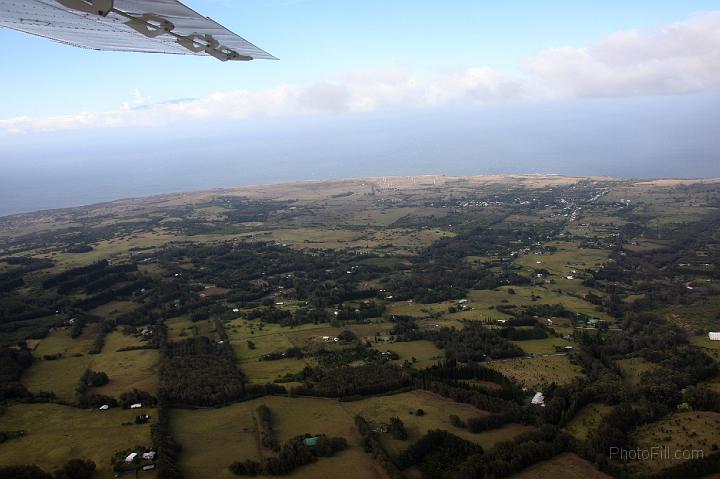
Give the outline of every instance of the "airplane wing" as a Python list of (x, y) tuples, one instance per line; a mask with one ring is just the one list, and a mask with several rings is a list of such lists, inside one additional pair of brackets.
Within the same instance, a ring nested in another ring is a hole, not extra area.
[(224, 61), (233, 60), (246, 61), (256, 59), (277, 59), (209, 18), (203, 16), (176, 0), (0, 0), (0, 26), (43, 37), (73, 46), (98, 50), (156, 53), (202, 55), (211, 56)]

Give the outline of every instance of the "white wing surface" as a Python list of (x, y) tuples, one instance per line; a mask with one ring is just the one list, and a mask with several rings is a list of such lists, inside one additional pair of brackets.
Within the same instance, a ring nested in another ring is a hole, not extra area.
[(0, 0), (0, 26), (43, 37), (74, 46), (98, 50), (177, 54), (206, 55), (225, 61), (230, 60), (277, 59), (209, 18), (204, 17), (178, 1), (172, 0)]

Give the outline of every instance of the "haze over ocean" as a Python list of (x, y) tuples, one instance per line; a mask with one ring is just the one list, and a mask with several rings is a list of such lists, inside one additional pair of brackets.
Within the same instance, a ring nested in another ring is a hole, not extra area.
[(123, 198), (250, 184), (351, 177), (430, 174), (475, 175), (502, 173), (552, 173), (568, 175), (605, 175), (624, 178), (693, 177), (720, 177), (720, 94), (610, 100), (575, 101), (494, 106), (460, 110), (408, 110), (400, 112), (282, 118), (202, 124), (197, 130), (185, 126), (176, 128), (120, 129), (43, 133), (32, 145), (27, 134), (5, 137), (0, 168), (0, 215), (80, 205)]

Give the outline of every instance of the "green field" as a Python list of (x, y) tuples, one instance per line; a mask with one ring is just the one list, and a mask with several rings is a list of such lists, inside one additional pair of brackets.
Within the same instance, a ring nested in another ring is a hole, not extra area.
[(640, 448), (647, 449), (654, 447), (668, 447), (670, 452), (669, 457), (655, 458), (639, 463), (641, 469), (653, 472), (675, 465), (683, 461), (682, 451), (677, 459), (674, 457), (675, 451), (702, 450), (704, 455), (710, 455), (713, 443), (720, 447), (720, 439), (717, 434), (720, 429), (720, 413), (700, 411), (676, 413), (666, 417), (657, 422), (641, 426), (633, 434), (634, 439)]
[(615, 361), (620, 368), (624, 375), (626, 380), (631, 384), (638, 385), (641, 379), (641, 375), (646, 372), (651, 370), (657, 366), (640, 357), (620, 359)]
[[(157, 369), (159, 360), (159, 352), (155, 350), (141, 350), (118, 352), (117, 349), (144, 344), (139, 340), (116, 331), (108, 334), (101, 354), (95, 355), (84, 354), (80, 356), (67, 352), (62, 359), (52, 360), (37, 359), (31, 368), (23, 374), (22, 382), (31, 392), (46, 391), (54, 392), (59, 399), (66, 401), (75, 401), (75, 389), (82, 374), (87, 368), (108, 374), (110, 381), (107, 385), (93, 389), (94, 393), (118, 396), (122, 393), (136, 388), (156, 394), (158, 385)], [(37, 350), (45, 348), (52, 350), (65, 348), (68, 352), (74, 349), (66, 344), (64, 335), (66, 331), (55, 331), (48, 339), (41, 340), (34, 355), (38, 356)], [(72, 345), (77, 341), (84, 345), (88, 341), (81, 338), (68, 344)]]
[[(97, 466), (97, 479), (104, 479), (114, 477), (109, 462), (114, 452), (138, 445), (151, 447), (150, 425), (136, 425), (122, 426), (123, 422), (132, 422), (135, 416), (135, 411), (113, 409), (108, 411), (84, 410), (53, 404), (20, 404), (10, 406), (7, 412), (0, 416), (0, 431), (25, 431), (26, 435), (0, 444), (0, 465), (35, 464), (48, 471), (53, 471), (61, 467), (70, 459), (79, 458), (93, 460)], [(143, 478), (153, 478), (154, 474), (146, 473), (139, 476)]]
[[(393, 440), (389, 435), (383, 435), (383, 442), (391, 451), (399, 452), (405, 449), (430, 430), (439, 429), (447, 430), (465, 439), (479, 444), (485, 448), (489, 448), (497, 442), (509, 440), (521, 433), (533, 429), (529, 427), (512, 424), (504, 427), (479, 434), (471, 434), (466, 430), (455, 427), (450, 423), (449, 416), (454, 414), (463, 419), (489, 414), (467, 404), (458, 403), (426, 391), (413, 391), (406, 393), (376, 397), (353, 402), (343, 403), (343, 407), (353, 416), (359, 414), (374, 425), (389, 423), (390, 417), (397, 416), (403, 421), (408, 432), (408, 441)], [(419, 408), (425, 410), (425, 415), (417, 416), (411, 413)]]
[(530, 467), (519, 473), (510, 477), (513, 479), (576, 479), (580, 478), (587, 479), (609, 479), (611, 477), (599, 471), (589, 462), (574, 454), (568, 453), (564, 453), (553, 458)]
[(514, 359), (488, 362), (487, 366), (500, 372), (521, 385), (530, 389), (539, 390), (553, 383), (560, 384), (567, 384), (577, 377), (582, 377), (581, 367), (571, 363), (567, 356), (555, 356), (540, 357), (528, 359)]
[(124, 392), (136, 389), (146, 391), (154, 395), (157, 394), (158, 383), (159, 350), (138, 350), (119, 352), (117, 349), (144, 344), (135, 338), (128, 336), (116, 331), (107, 336), (105, 345), (101, 354), (91, 356), (91, 370), (106, 372), (111, 380), (107, 385), (93, 389), (93, 392), (117, 397)]
[(70, 356), (57, 360), (50, 361), (44, 360), (37, 360), (30, 369), (25, 372), (22, 378), (22, 383), (32, 392), (40, 392), (42, 391), (55, 393), (58, 399), (71, 402), (75, 401), (75, 389), (82, 374), (91, 365), (91, 358), (87, 355), (77, 357)]
[[(406, 360), (412, 362), (415, 368), (421, 369), (433, 366), (445, 358), (443, 351), (439, 349), (431, 341), (423, 340), (418, 341), (406, 342), (398, 342), (390, 344), (386, 346), (381, 344), (375, 346), (378, 350), (382, 351), (386, 350), (397, 353), (400, 357), (395, 363), (402, 364)], [(415, 357), (415, 362), (412, 361)]]
[(196, 322), (192, 322), (188, 317), (179, 317), (165, 321), (165, 325), (167, 326), (169, 338), (172, 341), (179, 341), (185, 338), (196, 336), (207, 336), (214, 339), (215, 334), (215, 330), (213, 322), (209, 320), (205, 320)]
[[(574, 295), (567, 294), (568, 289), (558, 285), (547, 285), (543, 286), (523, 286), (503, 287), (492, 290), (473, 290), (467, 295), (471, 302), (467, 305), (477, 311), (481, 317), (495, 318), (499, 312), (493, 310), (499, 305), (514, 305), (518, 307), (542, 304), (551, 305), (560, 304), (571, 311), (581, 313), (603, 320), (613, 319), (605, 313), (596, 310), (596, 306)], [(516, 294), (508, 294), (511, 288)], [(564, 292), (557, 292), (558, 287)], [(536, 299), (533, 302), (533, 295)]]
[(40, 358), (46, 355), (65, 354), (73, 344), (73, 340), (70, 335), (70, 332), (68, 328), (59, 328), (51, 331), (47, 337), (40, 340), (32, 340), (28, 342), (28, 346), (32, 349), (35, 356)]
[(573, 346), (572, 342), (556, 337), (547, 337), (549, 338), (534, 340), (511, 341), (517, 346), (527, 353), (535, 355), (550, 354), (557, 352), (556, 347), (563, 348), (567, 346)]
[(173, 411), (172, 422), (175, 436), (183, 446), (180, 467), (189, 479), (205, 477), (220, 478), (235, 478), (227, 469), (234, 460), (258, 459), (267, 453), (260, 448), (253, 415), (260, 404), (266, 404), (272, 411), (275, 431), (281, 442), (304, 433), (346, 437), (350, 447), (333, 458), (325, 458), (297, 470), (289, 477), (301, 479), (322, 478), (373, 479), (382, 477), (370, 456), (362, 450), (359, 436), (354, 427), (353, 418), (336, 400), (301, 398), (267, 397), (218, 409)]
[(590, 432), (596, 429), (603, 417), (611, 411), (613, 407), (602, 404), (593, 403), (588, 405), (581, 409), (567, 425), (565, 429), (576, 438), (580, 440), (585, 440)]

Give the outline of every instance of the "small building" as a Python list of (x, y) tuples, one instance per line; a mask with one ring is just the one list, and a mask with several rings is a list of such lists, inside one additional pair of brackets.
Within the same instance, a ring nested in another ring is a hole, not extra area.
[(541, 392), (537, 392), (531, 401), (531, 404), (535, 405), (539, 405), (543, 407), (545, 407), (545, 400), (544, 396)]
[(142, 467), (143, 472), (144, 471), (148, 471), (156, 469), (155, 468), (155, 464), (150, 464)]
[(153, 461), (154, 460), (156, 456), (156, 452), (154, 451), (150, 451), (142, 454), (142, 458), (145, 460)]
[(103, 405), (99, 407), (99, 410), (107, 410), (109, 409), (109, 405)]
[(125, 462), (127, 463), (131, 463), (135, 460), (138, 455), (138, 453), (134, 452), (132, 453), (131, 453), (125, 458)]
[(318, 437), (308, 437), (303, 440), (303, 443), (305, 446), (312, 447), (316, 446), (318, 442)]
[(720, 332), (710, 332), (709, 335), (709, 339), (713, 341), (720, 341)]
[(130, 409), (138, 409), (142, 408), (142, 404), (140, 403), (135, 403), (130, 406)]

